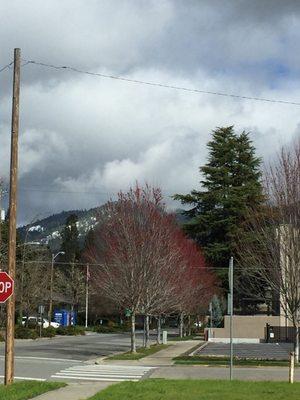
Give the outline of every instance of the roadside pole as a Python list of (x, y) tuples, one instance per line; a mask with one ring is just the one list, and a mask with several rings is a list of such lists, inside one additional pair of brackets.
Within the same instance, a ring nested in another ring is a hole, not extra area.
[[(8, 273), (13, 280), (15, 279), (16, 259), (16, 229), (17, 207), (17, 189), (18, 167), (18, 147), (19, 125), (19, 106), (20, 84), (20, 65), (21, 51), (17, 47), (14, 51), (14, 63), (13, 86), (12, 115), (11, 138), (11, 150), (10, 173), (9, 209), (9, 236), (8, 259)], [(5, 355), (5, 377), (4, 381), (5, 385), (9, 385), (13, 383), (14, 377), (14, 339), (15, 317), (15, 295), (13, 294), (8, 300), (7, 307), (6, 330)]]
[(87, 264), (86, 269), (86, 299), (85, 316), (85, 328), (89, 327), (88, 326), (88, 316), (89, 298), (89, 280), (90, 276), (89, 269), (89, 264)]
[(230, 294), (229, 298), (230, 304), (230, 380), (234, 379), (233, 378), (233, 257), (230, 258), (229, 267), (229, 286)]
[(51, 260), (50, 277), (50, 286), (49, 301), (48, 318), (49, 322), (51, 322), (52, 316), (53, 298), (53, 288), (54, 270), (54, 266), (55, 256), (53, 253), (51, 256)]
[(53, 299), (53, 293), (54, 275), (54, 266), (55, 260), (59, 255), (63, 255), (66, 253), (63, 251), (61, 251), (56, 254), (52, 254), (51, 259), (50, 279), (50, 285), (49, 302), (48, 319), (51, 324), (52, 319)]
[[(39, 317), (38, 321), (39, 327), (39, 331), (40, 339), (42, 336), (44, 320), (44, 313), (45, 309), (43, 305), (39, 305), (38, 310)], [(51, 325), (51, 321), (49, 321), (49, 328)]]
[(289, 369), (289, 383), (294, 383), (294, 375), (295, 359), (295, 352), (291, 352), (290, 354)]
[(213, 311), (212, 302), (210, 302), (209, 305), (210, 321), (209, 337), (211, 340), (212, 336), (213, 320)]

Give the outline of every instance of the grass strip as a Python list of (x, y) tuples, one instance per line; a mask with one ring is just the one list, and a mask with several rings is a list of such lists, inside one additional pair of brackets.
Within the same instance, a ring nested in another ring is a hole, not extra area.
[(128, 352), (111, 356), (106, 359), (110, 360), (137, 360), (156, 353), (157, 352), (161, 350), (165, 349), (170, 346), (169, 345), (165, 345), (161, 344), (162, 345), (153, 345), (149, 348), (138, 348), (136, 353), (134, 353)]
[[(200, 356), (194, 355), (196, 356), (190, 356), (185, 355), (173, 358), (175, 364), (186, 365), (204, 365), (219, 366), (228, 365), (230, 361), (229, 357), (216, 357)], [(234, 358), (234, 365), (247, 366), (281, 366), (285, 367), (289, 366), (289, 360), (268, 360), (248, 359)], [(298, 367), (298, 365), (295, 366)]]
[(212, 380), (174, 380), (151, 379), (138, 382), (124, 382), (110, 387), (90, 398), (89, 400), (118, 400), (122, 399), (139, 400), (227, 400), (280, 400), (284, 399), (293, 400), (299, 399), (300, 387), (300, 383), (289, 384), (286, 382), (259, 382)]
[(52, 382), (24, 381), (20, 381), (8, 386), (0, 385), (0, 400), (24, 400), (31, 399), (43, 393), (53, 390), (66, 386), (66, 384), (62, 382)]
[(186, 336), (181, 338), (178, 336), (169, 336), (168, 339), (170, 341), (180, 341), (197, 340), (202, 340), (200, 336), (194, 335), (190, 336)]

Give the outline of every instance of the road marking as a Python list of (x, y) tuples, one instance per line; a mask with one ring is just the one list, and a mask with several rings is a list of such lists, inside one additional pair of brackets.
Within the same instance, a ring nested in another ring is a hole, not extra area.
[[(81, 363), (84, 361), (80, 360), (70, 359), (52, 358), (42, 357), (24, 356), (16, 356), (15, 359), (33, 360), (40, 360), (51, 361), (68, 362)], [(0, 354), (0, 358), (5, 358), (5, 356), (1, 355)]]
[(60, 379), (65, 379), (97, 381), (110, 381), (114, 382), (127, 381), (137, 381), (141, 379), (149, 372), (156, 367), (131, 366), (105, 365), (86, 365), (80, 366), (70, 367), (60, 371), (55, 374), (51, 376), (51, 378)]
[[(55, 376), (50, 376), (56, 379), (60, 379), (58, 378), (65, 379), (69, 379), (82, 380), (97, 381), (116, 382), (120, 382), (126, 380), (117, 378), (113, 379), (107, 378), (98, 378), (82, 377), (66, 376), (59, 376), (53, 375)], [(140, 379), (126, 379), (135, 382), (136, 382)]]
[[(23, 380), (41, 381), (46, 381), (46, 379), (39, 378), (27, 377), (19, 377), (15, 376), (14, 379)], [(4, 375), (0, 375), (0, 378), (4, 378)]]

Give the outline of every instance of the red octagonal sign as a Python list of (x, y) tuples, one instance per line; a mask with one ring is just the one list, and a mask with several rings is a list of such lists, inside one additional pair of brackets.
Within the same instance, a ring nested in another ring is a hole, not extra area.
[(0, 303), (3, 303), (7, 301), (9, 297), (13, 294), (14, 290), (14, 280), (5, 272), (0, 272)]

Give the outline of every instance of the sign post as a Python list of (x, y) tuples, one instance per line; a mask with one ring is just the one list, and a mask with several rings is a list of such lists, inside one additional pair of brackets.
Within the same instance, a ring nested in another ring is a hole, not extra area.
[[(41, 338), (42, 336), (43, 325), (44, 317), (43, 319), (44, 311), (44, 307), (43, 305), (39, 305), (38, 310), (39, 317), (38, 321), (39, 325), (39, 332)], [(49, 327), (50, 325), (50, 320), (49, 322)]]

